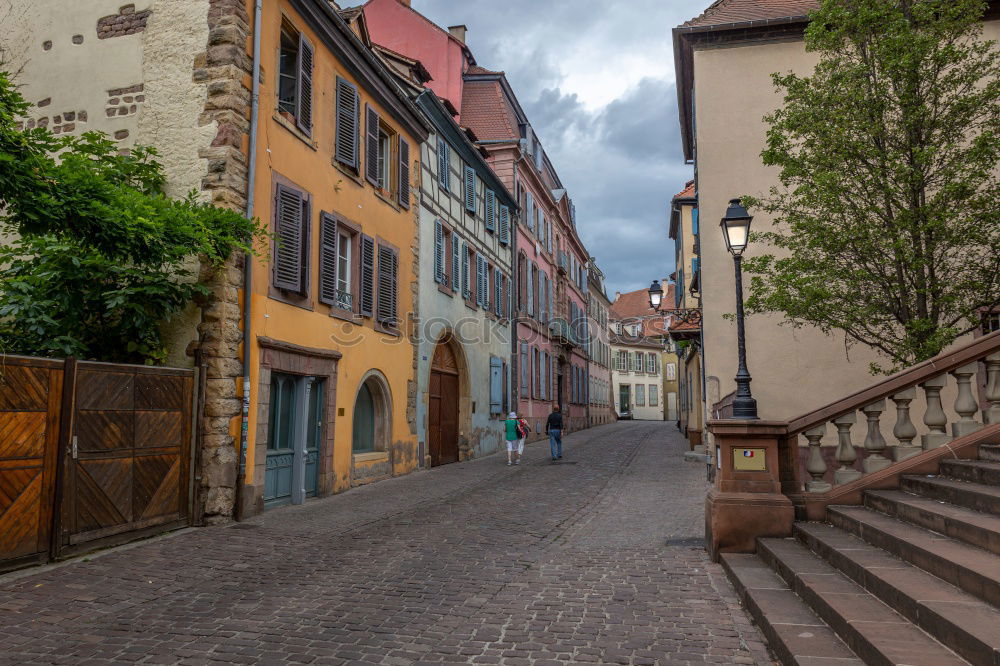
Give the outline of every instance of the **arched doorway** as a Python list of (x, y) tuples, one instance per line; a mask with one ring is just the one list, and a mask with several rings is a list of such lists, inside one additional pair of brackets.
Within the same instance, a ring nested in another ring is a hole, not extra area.
[(391, 412), (387, 386), (378, 374), (372, 374), (367, 377), (358, 390), (353, 414), (352, 453), (367, 453), (386, 450), (389, 434), (391, 430)]
[(458, 428), (460, 395), (459, 390), (459, 367), (454, 352), (448, 342), (441, 342), (436, 346), (431, 365), (428, 412), (428, 445), (432, 466), (457, 462), (459, 458)]

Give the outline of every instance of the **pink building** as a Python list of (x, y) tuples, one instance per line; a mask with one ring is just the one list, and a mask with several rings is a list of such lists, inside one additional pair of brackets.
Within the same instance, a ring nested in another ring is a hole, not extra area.
[(509, 191), (515, 194), (520, 208), (513, 250), (516, 269), (516, 339), (512, 341), (513, 385), (518, 412), (531, 422), (535, 439), (544, 437), (544, 421), (555, 403), (561, 405), (568, 432), (588, 427), (588, 399), (587, 252), (576, 231), (574, 207), (503, 72), (492, 71), (479, 66), (464, 42), (464, 25), (443, 30), (409, 7), (409, 0), (371, 0), (363, 6), (371, 41), (421, 62), (432, 78), (427, 85), (459, 110), (461, 125), (471, 131), (488, 156), (488, 163)]

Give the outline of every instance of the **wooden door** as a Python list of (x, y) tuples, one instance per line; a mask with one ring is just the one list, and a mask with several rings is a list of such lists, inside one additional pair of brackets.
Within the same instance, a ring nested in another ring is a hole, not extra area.
[(270, 390), (270, 406), (265, 473), (265, 483), (264, 500), (267, 507), (282, 505), (291, 502), (294, 453), (295, 416), (297, 411), (295, 378), (289, 375), (273, 372)]
[(186, 523), (188, 516), (193, 375), (192, 371), (106, 364), (88, 362), (78, 364), (72, 446), (69, 451), (63, 507), (63, 544), (72, 545), (143, 529)]
[(63, 371), (61, 362), (5, 357), (0, 372), (0, 571), (44, 560), (48, 555), (53, 513), (54, 478), (58, 446), (60, 403), (62, 392)]
[(432, 362), (429, 387), (428, 444), (432, 466), (457, 462), (459, 458), (458, 437), (459, 404), (460, 400), (458, 364), (454, 353), (448, 343), (441, 343), (436, 347)]

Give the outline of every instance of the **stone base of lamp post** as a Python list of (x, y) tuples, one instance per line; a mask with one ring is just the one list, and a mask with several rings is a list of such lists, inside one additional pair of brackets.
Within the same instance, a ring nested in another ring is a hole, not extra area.
[(716, 459), (712, 462), (716, 467), (715, 486), (706, 497), (706, 547), (712, 559), (717, 561), (720, 552), (735, 552), (752, 553), (756, 551), (756, 539), (760, 537), (786, 537), (791, 535), (794, 518), (793, 503), (782, 493), (779, 472), (779, 441), (784, 435), (787, 426), (784, 422), (716, 420), (707, 424), (716, 444)]

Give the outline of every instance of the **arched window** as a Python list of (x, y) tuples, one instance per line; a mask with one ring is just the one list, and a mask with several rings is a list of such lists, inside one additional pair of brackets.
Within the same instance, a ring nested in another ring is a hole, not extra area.
[(389, 436), (391, 432), (391, 413), (389, 392), (384, 380), (380, 374), (373, 372), (362, 383), (358, 391), (355, 403), (353, 419), (352, 448), (353, 453), (365, 453), (387, 450)]

